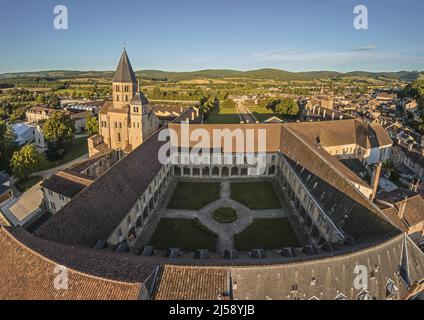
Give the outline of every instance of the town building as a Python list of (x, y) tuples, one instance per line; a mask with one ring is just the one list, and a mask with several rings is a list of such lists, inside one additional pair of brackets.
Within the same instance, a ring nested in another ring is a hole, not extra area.
[(17, 145), (22, 146), (29, 143), (33, 142), (35, 137), (36, 127), (35, 125), (24, 123), (16, 123), (11, 126), (16, 138), (15, 141)]
[(58, 172), (47, 179), (41, 184), (45, 206), (48, 211), (53, 214), (57, 213), (62, 208), (79, 193), (101, 176), (117, 162), (120, 158), (120, 153), (116, 151), (111, 151), (108, 153), (98, 155), (77, 164), (67, 169)]
[[(169, 122), (174, 120), (194, 107), (190, 105), (186, 106), (159, 104), (150, 104), (142, 91), (140, 91), (139, 83), (129, 60), (126, 50), (124, 50), (121, 57), (114, 76), (112, 80), (112, 101), (106, 101), (102, 106), (99, 113), (99, 134), (88, 139), (90, 157), (107, 150), (116, 150), (121, 152), (127, 154), (143, 143), (148, 137), (162, 126)], [(196, 108), (196, 112), (191, 114), (190, 121), (200, 121), (199, 111)]]
[(122, 151), (128, 153), (138, 146), (154, 132), (159, 128), (159, 120), (148, 105), (148, 102), (144, 95), (139, 89), (139, 84), (128, 57), (125, 49), (121, 57), (112, 82), (112, 101), (105, 102), (100, 110), (99, 119), (99, 135), (92, 138), (89, 142), (89, 153), (91, 157), (105, 148), (99, 145), (103, 144), (109, 149)]

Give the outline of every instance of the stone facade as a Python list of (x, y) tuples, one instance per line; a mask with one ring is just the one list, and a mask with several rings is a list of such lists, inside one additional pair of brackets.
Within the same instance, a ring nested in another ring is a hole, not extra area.
[(100, 152), (105, 149), (119, 150), (128, 153), (137, 147), (154, 132), (159, 129), (160, 121), (148, 105), (148, 101), (139, 90), (139, 86), (134, 72), (129, 61), (126, 51), (124, 51), (112, 82), (112, 101), (105, 102), (99, 114), (99, 134), (102, 138), (96, 136), (89, 139), (89, 153), (90, 157)]

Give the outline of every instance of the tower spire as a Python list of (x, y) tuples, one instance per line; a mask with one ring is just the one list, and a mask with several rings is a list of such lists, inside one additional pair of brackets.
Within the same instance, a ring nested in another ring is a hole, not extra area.
[(119, 82), (123, 83), (124, 82), (136, 84), (137, 83), (137, 79), (134, 72), (130, 62), (125, 47), (122, 54), (117, 68), (113, 79), (113, 82)]

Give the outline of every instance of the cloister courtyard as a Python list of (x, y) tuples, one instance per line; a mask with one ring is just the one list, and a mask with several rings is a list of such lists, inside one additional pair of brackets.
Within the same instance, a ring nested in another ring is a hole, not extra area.
[(135, 247), (151, 246), (158, 250), (165, 250), (171, 248), (178, 248), (184, 251), (191, 251), (199, 249), (206, 249), (212, 252), (222, 252), (229, 250), (247, 251), (254, 249), (276, 250), (288, 247), (300, 247), (308, 243), (292, 216), (293, 208), (284, 192), (270, 180), (259, 179), (237, 180), (222, 179), (214, 181), (201, 182), (197, 180), (190, 180), (178, 179), (171, 182), (161, 205), (152, 216), (145, 228), (135, 243)]

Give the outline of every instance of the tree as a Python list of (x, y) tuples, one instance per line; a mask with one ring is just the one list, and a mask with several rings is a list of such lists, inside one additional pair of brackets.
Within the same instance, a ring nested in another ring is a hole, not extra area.
[(33, 145), (26, 145), (19, 150), (13, 153), (10, 163), (12, 170), (14, 176), (19, 180), (23, 180), (27, 179), (29, 175), (37, 169), (40, 161), (40, 156), (36, 149)]
[(282, 99), (276, 104), (275, 108), (276, 112), (277, 112), (283, 115), (294, 116), (296, 116), (299, 112), (299, 108), (297, 104), (294, 100), (290, 99)]
[(89, 136), (92, 136), (98, 134), (99, 130), (99, 126), (97, 117), (91, 116), (90, 116), (86, 118), (86, 128), (89, 134)]
[(5, 170), (9, 172), (10, 168), (10, 160), (13, 154), (16, 149), (15, 139), (15, 135), (11, 127), (4, 122), (0, 120), (0, 171)]
[(75, 129), (74, 124), (69, 115), (59, 112), (54, 112), (51, 117), (45, 123), (43, 130), (44, 135), (47, 142), (47, 149), (46, 154), (47, 158), (51, 161), (55, 160), (62, 159), (66, 152), (67, 148), (74, 138), (75, 134)]

